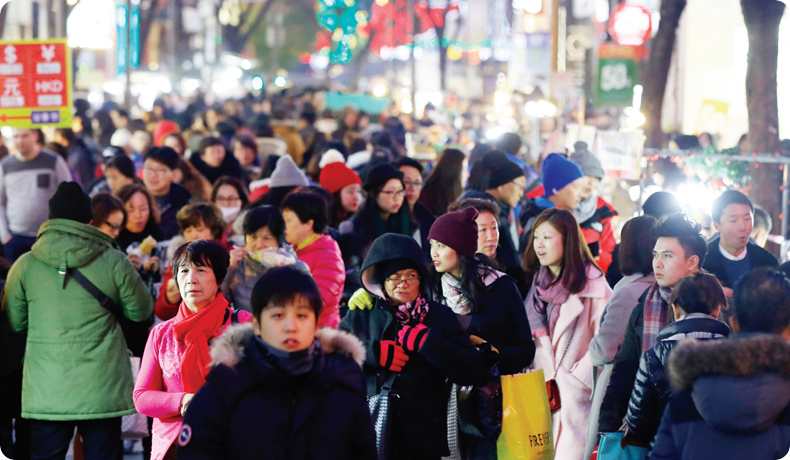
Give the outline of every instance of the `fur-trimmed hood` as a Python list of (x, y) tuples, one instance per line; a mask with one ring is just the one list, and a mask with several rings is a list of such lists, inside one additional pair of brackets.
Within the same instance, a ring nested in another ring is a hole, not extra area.
[(726, 339), (706, 341), (688, 340), (678, 344), (669, 359), (670, 381), (677, 391), (690, 390), (695, 407), (706, 422), (718, 430), (729, 433), (754, 433), (763, 431), (772, 425), (790, 403), (790, 342), (777, 335), (761, 334), (745, 334)]
[[(218, 338), (214, 342), (211, 347), (212, 367), (221, 364), (233, 368), (244, 358), (245, 348), (254, 334), (252, 325), (248, 323), (233, 326), (229, 328)], [(366, 352), (363, 344), (358, 338), (349, 333), (328, 328), (322, 328), (317, 331), (316, 336), (325, 355), (337, 354), (354, 361), (361, 367), (365, 359)]]

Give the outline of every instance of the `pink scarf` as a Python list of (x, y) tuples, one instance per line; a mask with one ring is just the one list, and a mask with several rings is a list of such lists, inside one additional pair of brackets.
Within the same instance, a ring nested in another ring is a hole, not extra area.
[(429, 305), (427, 301), (422, 296), (418, 296), (415, 300), (399, 305), (395, 314), (395, 316), (401, 326), (415, 326), (423, 323), (424, 320), (428, 313)]
[(541, 267), (534, 277), (532, 285), (526, 299), (526, 308), (530, 326), (533, 336), (538, 337), (547, 336), (552, 337), (560, 314), (561, 305), (567, 301), (570, 295), (560, 282), (552, 283), (551, 273), (547, 267)]

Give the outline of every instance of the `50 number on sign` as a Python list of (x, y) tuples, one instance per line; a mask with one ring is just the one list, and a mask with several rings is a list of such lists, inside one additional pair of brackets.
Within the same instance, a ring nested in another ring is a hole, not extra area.
[(628, 59), (614, 59), (602, 58), (599, 62), (598, 88), (597, 95), (597, 102), (602, 104), (620, 106), (626, 106), (631, 105), (633, 98), (633, 89), (638, 77), (638, 62)]

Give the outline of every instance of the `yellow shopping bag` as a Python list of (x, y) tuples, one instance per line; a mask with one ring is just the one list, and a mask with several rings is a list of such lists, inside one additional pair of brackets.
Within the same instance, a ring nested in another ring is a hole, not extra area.
[(502, 432), (497, 442), (498, 460), (552, 460), (554, 454), (552, 424), (552, 415), (550, 410), (543, 370), (515, 375), (502, 375), (501, 379), (503, 398), (503, 411)]

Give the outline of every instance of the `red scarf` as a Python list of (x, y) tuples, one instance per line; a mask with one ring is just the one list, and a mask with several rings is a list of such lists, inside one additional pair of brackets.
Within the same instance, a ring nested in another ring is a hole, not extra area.
[(229, 304), (220, 292), (212, 302), (197, 313), (193, 313), (182, 300), (175, 318), (174, 331), (176, 340), (181, 344), (185, 345), (186, 349), (182, 358), (181, 374), (184, 391), (188, 393), (195, 393), (203, 385), (208, 374), (211, 361), (208, 342), (222, 327), (226, 312)]

